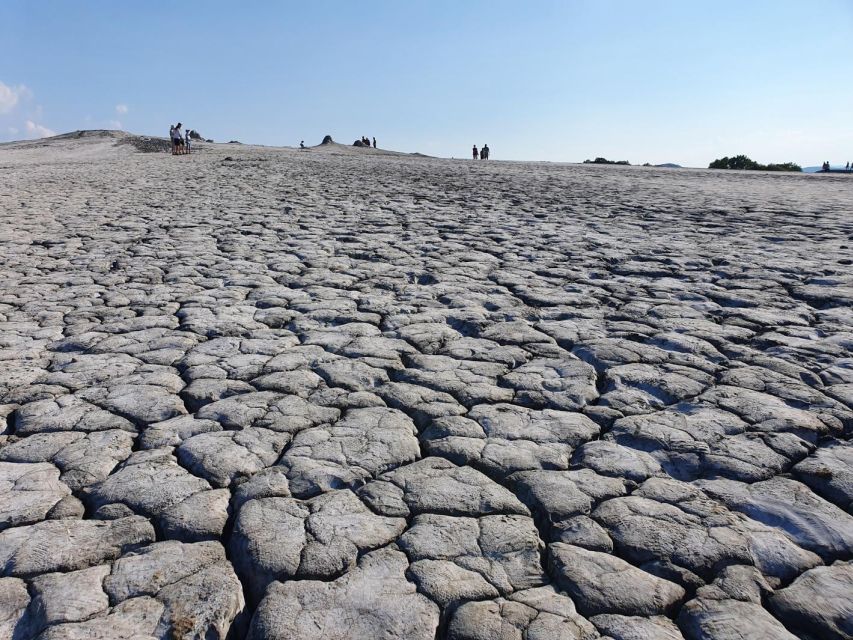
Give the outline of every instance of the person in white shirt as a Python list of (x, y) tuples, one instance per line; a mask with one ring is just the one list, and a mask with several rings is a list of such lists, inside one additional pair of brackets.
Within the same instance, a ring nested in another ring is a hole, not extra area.
[(173, 143), (175, 147), (175, 153), (179, 154), (183, 153), (183, 135), (181, 131), (181, 123), (179, 122), (172, 131)]

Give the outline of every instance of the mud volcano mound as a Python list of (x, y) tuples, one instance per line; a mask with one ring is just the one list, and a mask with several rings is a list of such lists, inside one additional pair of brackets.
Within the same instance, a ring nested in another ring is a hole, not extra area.
[(161, 138), (131, 135), (127, 134), (126, 137), (119, 139), (116, 144), (125, 145), (129, 145), (133, 147), (138, 151), (145, 153), (151, 153), (168, 152), (172, 150), (171, 142), (165, 138)]

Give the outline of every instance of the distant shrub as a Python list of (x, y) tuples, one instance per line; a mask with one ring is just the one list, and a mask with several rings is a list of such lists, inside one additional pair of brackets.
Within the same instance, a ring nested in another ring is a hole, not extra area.
[(794, 163), (784, 163), (763, 165), (755, 161), (744, 155), (740, 155), (732, 157), (724, 157), (714, 161), (709, 164), (709, 169), (751, 170), (774, 171), (782, 171), (801, 172), (802, 168), (798, 165)]
[(789, 162), (776, 164), (773, 163), (763, 166), (763, 170), (772, 171), (781, 171), (802, 172), (802, 167), (794, 163)]
[(631, 165), (627, 160), (619, 161), (612, 161), (602, 157), (596, 157), (595, 160), (584, 160), (584, 164), (596, 164), (619, 165)]

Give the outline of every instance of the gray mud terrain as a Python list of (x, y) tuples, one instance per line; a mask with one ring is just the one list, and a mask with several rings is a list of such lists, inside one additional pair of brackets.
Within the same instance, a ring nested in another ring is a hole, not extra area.
[(853, 183), (848, 177), (438, 160), (330, 145), (304, 151), (207, 144), (191, 157), (171, 157), (110, 134), (0, 145), (0, 639), (556, 640), (837, 639), (853, 637)]

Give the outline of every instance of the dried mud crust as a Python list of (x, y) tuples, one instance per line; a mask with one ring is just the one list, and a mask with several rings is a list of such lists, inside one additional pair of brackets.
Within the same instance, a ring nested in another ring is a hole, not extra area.
[(736, 638), (747, 627), (754, 638), (850, 638), (853, 630), (849, 595), (853, 586), (853, 273), (853, 181), (840, 177), (463, 161), (212, 145), (190, 157), (136, 153), (132, 144), (89, 136), (0, 149), (4, 180), (0, 192), (0, 638), (163, 638), (665, 639)]

